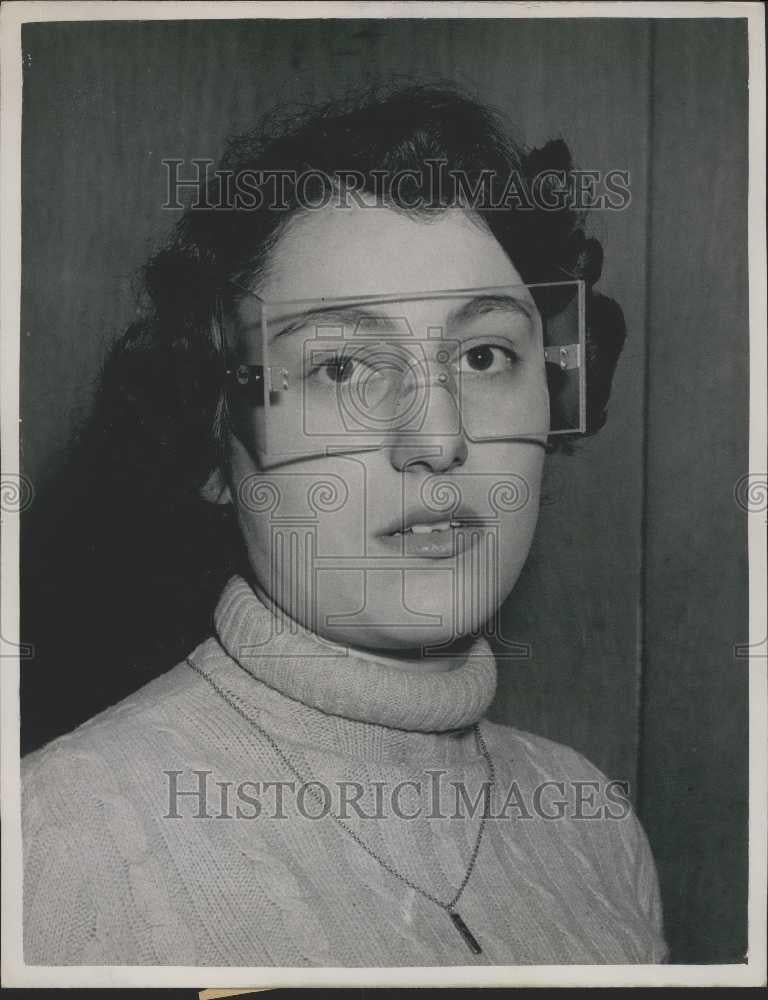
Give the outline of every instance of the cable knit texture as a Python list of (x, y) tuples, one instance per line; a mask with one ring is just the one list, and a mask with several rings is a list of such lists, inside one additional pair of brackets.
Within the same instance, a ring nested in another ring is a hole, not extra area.
[[(495, 692), (495, 664), (486, 640), (478, 640), (465, 660), (446, 672), (417, 673), (327, 642), (268, 609), (244, 580), (232, 578), (215, 613), (216, 634), (172, 670), (71, 733), (23, 759), (24, 951), (29, 965), (403, 966), (666, 962), (656, 869), (644, 833), (634, 814), (607, 787), (607, 779), (580, 754), (543, 738), (485, 721), (479, 725), (495, 767), (495, 783), (479, 855), (456, 909), (479, 941), (483, 954), (472, 954), (444, 910), (412, 887), (418, 886), (444, 903), (451, 900), (464, 877), (478, 833), (481, 798), (488, 771), (471, 727), (485, 714)], [(335, 813), (380, 859), (412, 884), (399, 880), (337, 824)]]

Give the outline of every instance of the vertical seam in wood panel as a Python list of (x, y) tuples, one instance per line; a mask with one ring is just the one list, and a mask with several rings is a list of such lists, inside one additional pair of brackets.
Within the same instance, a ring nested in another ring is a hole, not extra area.
[(649, 409), (651, 364), (652, 268), (655, 128), (654, 123), (657, 26), (655, 19), (649, 23), (648, 48), (647, 140), (646, 161), (646, 212), (644, 270), (645, 274), (645, 302), (642, 386), (640, 537), (640, 575), (638, 605), (636, 671), (637, 710), (636, 729), (636, 807), (639, 815), (643, 816), (645, 788), (643, 763), (645, 732), (645, 702), (647, 662), (646, 612), (647, 600), (647, 551), (649, 492), (648, 474), (649, 462)]

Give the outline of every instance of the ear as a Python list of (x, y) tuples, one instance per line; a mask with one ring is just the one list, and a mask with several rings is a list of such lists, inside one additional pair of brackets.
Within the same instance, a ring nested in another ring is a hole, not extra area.
[(232, 504), (232, 498), (229, 486), (225, 479), (219, 466), (216, 466), (211, 472), (205, 483), (200, 487), (199, 492), (200, 498), (212, 504), (221, 505)]

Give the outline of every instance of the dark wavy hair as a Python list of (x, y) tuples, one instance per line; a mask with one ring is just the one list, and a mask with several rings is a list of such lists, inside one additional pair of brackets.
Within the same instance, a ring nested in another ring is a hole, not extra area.
[[(220, 206), (221, 179), (213, 176), (195, 207), (187, 208), (167, 242), (144, 267), (144, 313), (113, 346), (104, 365), (91, 416), (79, 432), (64, 471), (47, 495), (37, 501), (23, 526), (22, 637), (36, 648), (34, 661), (22, 671), (23, 749), (27, 750), (68, 729), (170, 667), (210, 632), (210, 616), (220, 589), (233, 571), (245, 571), (244, 556), (231, 508), (209, 504), (200, 498), (200, 487), (220, 462), (227, 431), (226, 385), (219, 328), (222, 315), (263, 272), (286, 223), (302, 208), (294, 177), (311, 170), (333, 178), (342, 169), (364, 176), (363, 191), (380, 192), (379, 176), (406, 170), (421, 172), (427, 160), (442, 162), (474, 184), (489, 174), (498, 185), (514, 175), (528, 188), (544, 171), (573, 171), (569, 148), (559, 139), (531, 151), (510, 139), (495, 113), (450, 88), (411, 87), (265, 118), (251, 131), (229, 141), (219, 168), (230, 173), (283, 171), (283, 208)], [(581, 278), (587, 287), (587, 433), (603, 426), (614, 371), (626, 331), (620, 307), (593, 289), (602, 267), (602, 247), (585, 235), (583, 216), (566, 202), (555, 210), (541, 208), (531, 196), (533, 207), (476, 208), (527, 284)], [(462, 201), (450, 193), (440, 201), (413, 181), (403, 192), (389, 191), (387, 205), (404, 212), (420, 195), (428, 217)], [(553, 379), (549, 388), (555, 406), (558, 386)]]

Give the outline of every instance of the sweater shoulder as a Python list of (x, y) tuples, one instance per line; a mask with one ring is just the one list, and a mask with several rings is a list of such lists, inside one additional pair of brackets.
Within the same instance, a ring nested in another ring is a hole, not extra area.
[(527, 764), (539, 775), (550, 780), (597, 781), (604, 783), (609, 780), (605, 773), (583, 754), (567, 745), (534, 733), (503, 724), (485, 721), (483, 726), (495, 755), (518, 765)]
[[(70, 732), (60, 736), (21, 758), (22, 788), (28, 796), (36, 792), (45, 791), (52, 785), (60, 788), (63, 778), (70, 791), (79, 774), (81, 783), (85, 788), (106, 760), (126, 759), (140, 748), (149, 733), (172, 732), (179, 727), (179, 720), (185, 717), (185, 708), (191, 707), (205, 687), (205, 682), (184, 660), (122, 700), (92, 717)], [(199, 662), (214, 661), (221, 656), (220, 648), (214, 640), (208, 640), (196, 649), (194, 655)]]
[(661, 935), (662, 921), (660, 897), (656, 869), (647, 836), (630, 799), (630, 784), (626, 781), (609, 778), (583, 754), (566, 745), (532, 733), (501, 724), (486, 723), (489, 748), (492, 754), (506, 763), (515, 782), (519, 781), (529, 795), (534, 795), (548, 785), (558, 784), (555, 790), (562, 801), (562, 815), (559, 827), (562, 836), (597, 850), (603, 860), (609, 856), (614, 859), (616, 870), (622, 868), (633, 885), (644, 911), (652, 920)]
[[(201, 678), (183, 662), (73, 730), (21, 759), (21, 822), (23, 859), (24, 957), (27, 964), (126, 964), (126, 955), (140, 964), (153, 964), (171, 940), (182, 965), (194, 959), (194, 943), (186, 923), (176, 911), (165, 873), (163, 818), (167, 809), (163, 767), (182, 767), (189, 748)], [(206, 655), (204, 643), (194, 655)]]

